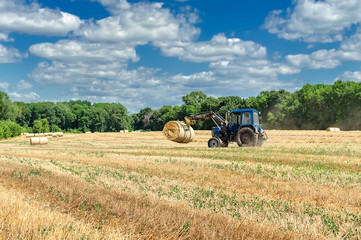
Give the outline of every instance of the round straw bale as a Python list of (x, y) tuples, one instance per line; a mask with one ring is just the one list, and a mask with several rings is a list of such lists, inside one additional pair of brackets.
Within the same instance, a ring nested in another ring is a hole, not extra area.
[(188, 143), (192, 141), (193, 141), (194, 135), (194, 131), (192, 127), (187, 125), (186, 123), (179, 121), (170, 121), (164, 126), (163, 130), (163, 134), (170, 140), (179, 143)]
[(336, 131), (340, 131), (340, 128), (333, 127), (329, 127), (329, 129), (328, 127), (326, 131), (333, 131), (331, 132)]
[(30, 144), (33, 145), (39, 145), (48, 144), (48, 138), (46, 137), (34, 137), (30, 138)]

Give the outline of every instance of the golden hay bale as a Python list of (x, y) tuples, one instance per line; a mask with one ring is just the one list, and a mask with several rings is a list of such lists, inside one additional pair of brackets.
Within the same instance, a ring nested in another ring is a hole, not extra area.
[(54, 137), (63, 137), (63, 132), (55, 132), (54, 134), (53, 132), (51, 136)]
[(179, 143), (188, 143), (193, 141), (194, 135), (194, 131), (192, 127), (190, 126), (188, 127), (186, 123), (179, 121), (170, 121), (165, 125), (163, 129), (163, 134), (170, 140)]
[(36, 134), (31, 134), (29, 133), (25, 135), (27, 139), (28, 138), (36, 136), (34, 135)]
[(340, 131), (340, 128), (333, 127), (329, 127), (329, 129), (328, 127), (326, 131), (330, 132), (330, 131), (334, 132), (332, 131)]
[(30, 138), (30, 144), (33, 145), (39, 145), (48, 144), (48, 138), (46, 137), (34, 137)]

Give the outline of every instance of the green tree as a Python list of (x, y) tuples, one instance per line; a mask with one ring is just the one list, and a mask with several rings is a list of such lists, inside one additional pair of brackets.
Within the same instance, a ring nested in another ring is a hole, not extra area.
[(127, 109), (121, 104), (117, 103), (112, 103), (108, 105), (106, 109), (109, 115), (108, 120), (108, 131), (118, 131), (123, 129), (127, 130), (132, 129), (133, 121), (133, 119), (129, 116), (128, 115)]
[(137, 114), (133, 114), (133, 120), (134, 124), (133, 125), (135, 130), (141, 129), (145, 129), (143, 130), (150, 129), (151, 129), (150, 122), (150, 117), (152, 116), (153, 112), (153, 111), (151, 108), (147, 107), (142, 109)]
[(96, 132), (94, 131), (102, 132), (106, 130), (107, 128), (107, 120), (109, 116), (107, 111), (103, 108), (99, 106), (100, 107), (96, 107), (96, 105), (95, 105), (91, 107), (90, 118), (91, 124), (90, 122), (90, 127), (91, 131)]
[(41, 119), (42, 131), (43, 133), (50, 132), (50, 130), (49, 123), (47, 119)]
[(203, 105), (202, 104), (207, 98), (207, 96), (203, 93), (200, 91), (194, 91), (182, 97), (182, 99), (185, 105), (190, 106), (188, 105), (197, 106)]
[(35, 120), (33, 126), (33, 132), (36, 133), (42, 133), (43, 131), (42, 121), (40, 120)]
[(12, 137), (18, 136), (23, 132), (23, 128), (19, 125), (14, 122), (10, 121), (0, 121), (0, 139), (6, 139)]
[(17, 116), (18, 116), (20, 111), (16, 105), (12, 103), (7, 93), (0, 91), (0, 120), (10, 120), (15, 121)]

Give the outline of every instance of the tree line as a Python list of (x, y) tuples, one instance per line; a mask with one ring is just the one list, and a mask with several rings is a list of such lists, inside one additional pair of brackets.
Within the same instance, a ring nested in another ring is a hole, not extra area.
[[(121, 103), (92, 103), (88, 101), (76, 100), (65, 102), (39, 102), (35, 103), (11, 102), (7, 94), (0, 91), (0, 134), (5, 125), (11, 122), (21, 126), (23, 131), (32, 132), (56, 131), (77, 132), (114, 132), (122, 130), (142, 130), (157, 131), (162, 129), (166, 122), (173, 120), (183, 120), (187, 116), (201, 112), (214, 111), (224, 116), (228, 110), (246, 108), (255, 108), (261, 112), (262, 125), (266, 129), (304, 129), (309, 130), (314, 129), (322, 130), (332, 126), (339, 127), (343, 130), (361, 130), (361, 83), (350, 81), (345, 82), (337, 81), (333, 85), (317, 84), (313, 85), (307, 84), (300, 89), (294, 92), (279, 90), (263, 91), (254, 97), (244, 98), (233, 96), (215, 98), (198, 91), (192, 92), (182, 97), (183, 104), (175, 106), (163, 106), (159, 109), (143, 108), (138, 113), (130, 114), (126, 108)], [(195, 124), (195, 129), (211, 129), (213, 124), (210, 120)]]
[[(233, 96), (215, 98), (198, 91), (185, 95), (182, 99), (184, 103), (180, 106), (164, 106), (156, 110), (148, 108), (143, 109), (133, 117), (134, 121), (134, 127), (137, 129), (161, 130), (164, 125), (167, 121), (177, 119), (181, 120), (186, 116), (200, 112), (210, 111), (214, 111), (224, 116), (226, 112), (234, 109), (249, 108), (254, 108), (261, 112), (261, 116), (262, 124), (265, 129), (316, 130), (324, 130), (331, 126), (339, 127), (343, 130), (361, 130), (361, 82), (347, 81), (348, 82), (336, 81), (333, 85), (319, 84), (312, 85), (308, 84), (304, 85), (301, 89), (291, 93), (285, 90), (278, 90), (264, 91), (254, 97), (244, 98)], [(197, 123), (196, 129), (211, 129), (213, 123), (210, 121)]]

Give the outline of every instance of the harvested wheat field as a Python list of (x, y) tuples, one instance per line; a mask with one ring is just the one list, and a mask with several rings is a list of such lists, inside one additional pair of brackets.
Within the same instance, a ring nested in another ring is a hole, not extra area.
[(261, 148), (239, 148), (234, 142), (227, 148), (210, 149), (206, 146), (211, 131), (196, 131), (193, 143), (179, 144), (166, 140), (161, 132), (98, 133), (88, 134), (64, 134), (64, 138), (50, 138), (47, 145), (30, 145), (25, 136), (0, 142), (0, 239), (361, 239), (361, 132), (291, 131), (267, 131), (269, 139)]

